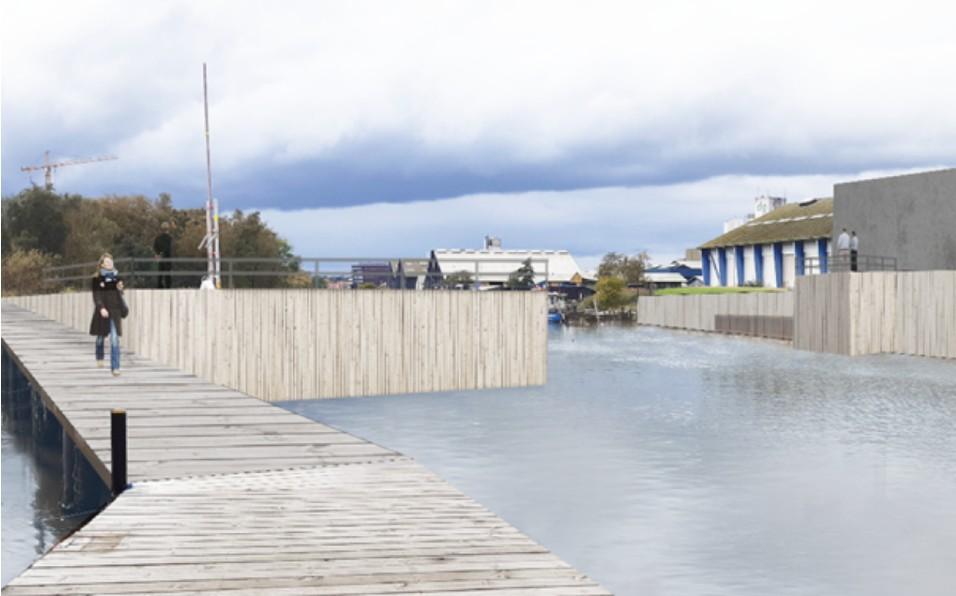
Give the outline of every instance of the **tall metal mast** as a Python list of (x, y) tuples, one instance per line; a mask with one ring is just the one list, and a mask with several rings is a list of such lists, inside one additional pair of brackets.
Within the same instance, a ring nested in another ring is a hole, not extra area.
[(221, 288), (220, 274), (219, 233), (219, 221), (218, 202), (213, 197), (211, 175), (211, 161), (207, 80), (207, 70), (206, 63), (203, 64), (204, 127), (207, 171), (206, 234), (199, 246), (201, 249), (205, 244), (207, 251), (207, 276), (214, 283), (216, 288)]

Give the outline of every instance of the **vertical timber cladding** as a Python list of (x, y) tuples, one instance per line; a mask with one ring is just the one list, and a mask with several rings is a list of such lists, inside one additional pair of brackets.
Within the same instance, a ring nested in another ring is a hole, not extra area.
[[(956, 358), (956, 270), (938, 271), (899, 272), (895, 274), (896, 280), (892, 310), (888, 309), (895, 321), (892, 338), (881, 338), (880, 345), (892, 344), (894, 352), (946, 358)], [(884, 292), (889, 304), (891, 294)]]
[[(794, 289), (794, 348), (805, 350), (850, 355), (853, 347), (852, 338), (853, 333), (850, 296), (851, 282), (849, 272), (824, 275), (806, 276), (797, 278)], [(859, 287), (854, 293), (859, 296)]]
[[(350, 291), (314, 290), (274, 290), (166, 291), (132, 290), (125, 292), (132, 313), (124, 322), (123, 347), (207, 380), (269, 401), (539, 385), (546, 383), (547, 351), (547, 298), (544, 292), (485, 292), (372, 290)], [(84, 332), (88, 330), (93, 305), (87, 292), (11, 298), (14, 303)]]
[(956, 359), (956, 271), (941, 271), (839, 273), (798, 278), (795, 290), (796, 309), (795, 313), (794, 348), (848, 355), (894, 353)]
[[(794, 304), (792, 291), (781, 292), (699, 295), (643, 296), (638, 301), (638, 324), (702, 331), (716, 331), (717, 316), (723, 315), (789, 318), (794, 316)], [(775, 337), (780, 333), (774, 332)]]

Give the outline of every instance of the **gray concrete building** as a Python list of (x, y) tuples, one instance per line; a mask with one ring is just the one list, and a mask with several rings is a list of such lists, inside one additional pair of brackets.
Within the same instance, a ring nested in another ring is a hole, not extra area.
[(956, 168), (935, 171), (838, 184), (834, 186), (833, 230), (832, 241), (834, 246), (842, 229), (855, 230), (859, 238), (859, 254), (896, 258), (896, 268), (903, 270), (929, 270), (956, 269)]

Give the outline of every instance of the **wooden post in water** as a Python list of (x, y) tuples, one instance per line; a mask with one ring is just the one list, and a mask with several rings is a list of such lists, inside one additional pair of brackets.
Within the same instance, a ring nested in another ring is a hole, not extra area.
[(114, 497), (119, 496), (127, 487), (127, 423), (125, 409), (112, 409), (111, 414), (111, 469), (112, 491)]
[(64, 510), (69, 510), (73, 508), (75, 499), (75, 456), (73, 444), (65, 428), (61, 429), (61, 452), (62, 474), (62, 483), (61, 506)]

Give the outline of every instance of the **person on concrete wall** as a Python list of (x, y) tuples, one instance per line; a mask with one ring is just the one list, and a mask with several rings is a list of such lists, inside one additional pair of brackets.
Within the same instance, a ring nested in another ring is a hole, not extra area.
[(851, 232), (851, 236), (849, 244), (850, 254), (850, 261), (851, 271), (857, 271), (858, 261), (858, 252), (859, 240), (855, 230)]
[(173, 241), (169, 232), (170, 226), (168, 222), (162, 222), (160, 234), (155, 237), (153, 245), (154, 257), (158, 262), (158, 289), (167, 289), (171, 288), (171, 277), (168, 273), (172, 267), (172, 263), (167, 260), (172, 257), (173, 249)]
[(122, 334), (122, 319), (129, 313), (122, 295), (123, 283), (109, 253), (104, 253), (99, 260), (98, 267), (91, 280), (91, 287), (94, 307), (89, 334), (96, 336), (95, 355), (98, 367), (104, 367), (104, 345), (106, 336), (110, 337), (110, 362), (112, 375), (120, 376), (120, 353), (119, 338)]
[(848, 261), (849, 257), (850, 237), (846, 228), (843, 228), (837, 239), (837, 246), (838, 262), (845, 265)]

